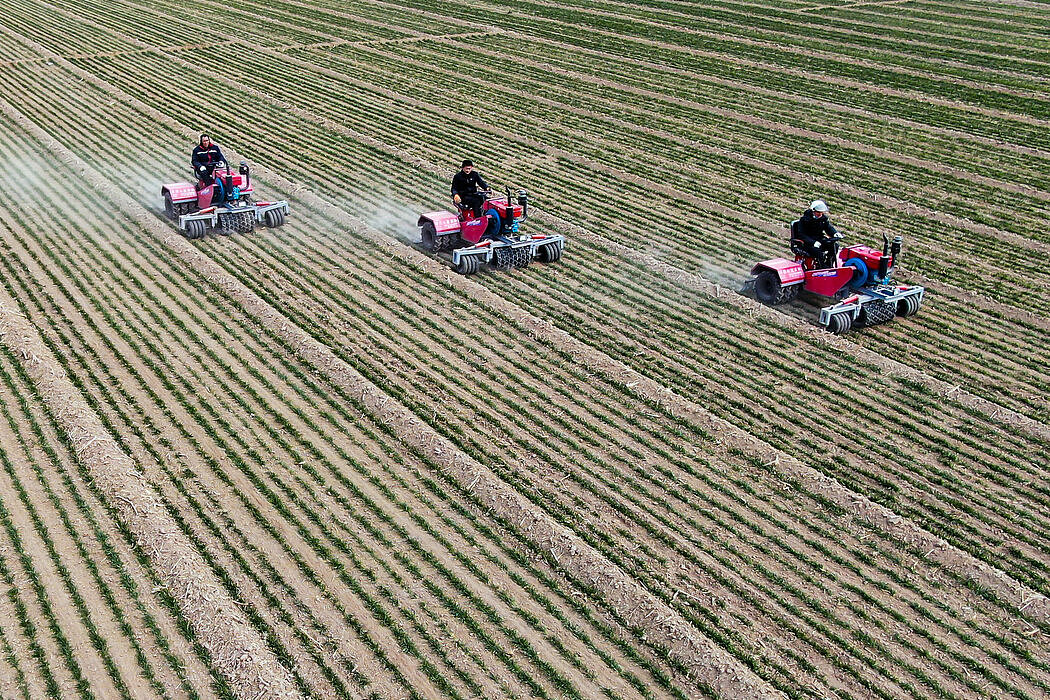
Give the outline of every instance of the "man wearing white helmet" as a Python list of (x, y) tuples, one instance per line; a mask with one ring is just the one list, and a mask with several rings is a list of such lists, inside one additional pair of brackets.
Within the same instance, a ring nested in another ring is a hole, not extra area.
[(797, 222), (797, 226), (793, 228), (793, 238), (801, 239), (803, 249), (806, 254), (817, 259), (823, 266), (828, 267), (834, 265), (834, 237), (838, 232), (831, 224), (828, 217), (829, 208), (824, 201), (819, 199), (813, 201)]

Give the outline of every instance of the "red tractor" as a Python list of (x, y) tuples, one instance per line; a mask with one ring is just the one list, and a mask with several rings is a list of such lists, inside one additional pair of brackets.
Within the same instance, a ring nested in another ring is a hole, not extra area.
[(418, 220), (423, 247), (432, 252), (451, 250), (452, 262), (457, 272), (467, 275), (477, 272), (483, 262), (498, 269), (523, 268), (535, 259), (545, 263), (559, 260), (566, 242), (564, 236), (557, 234), (542, 234), (526, 235), (519, 233), (519, 227), (528, 217), (528, 192), (519, 189), (516, 203), (512, 203), (510, 188), (505, 195), (494, 196), (488, 191), (479, 217), (469, 206), (456, 202), (457, 214), (441, 211), (421, 214)]
[(233, 172), (229, 165), (220, 163), (213, 173), (213, 181), (210, 185), (199, 179), (194, 186), (186, 182), (163, 184), (161, 190), (167, 216), (176, 221), (186, 237), (191, 239), (203, 237), (211, 227), (224, 236), (234, 232), (248, 233), (253, 230), (257, 222), (273, 228), (283, 225), (289, 212), (287, 201), (253, 201), (254, 189), (250, 176), (250, 170), (246, 162), (242, 161), (237, 172)]
[(766, 305), (780, 304), (796, 299), (802, 290), (833, 299), (837, 302), (820, 310), (819, 323), (835, 334), (841, 334), (856, 326), (870, 326), (889, 321), (896, 316), (911, 316), (920, 309), (924, 292), (924, 287), (899, 284), (892, 281), (891, 274), (901, 252), (902, 237), (898, 234), (891, 243), (885, 235), (882, 251), (862, 245), (839, 247), (840, 233), (832, 241), (832, 249), (821, 259), (807, 254), (802, 240), (797, 235), (797, 220), (792, 225), (790, 247), (795, 256), (794, 260), (777, 258), (757, 263), (752, 270), (755, 296)]

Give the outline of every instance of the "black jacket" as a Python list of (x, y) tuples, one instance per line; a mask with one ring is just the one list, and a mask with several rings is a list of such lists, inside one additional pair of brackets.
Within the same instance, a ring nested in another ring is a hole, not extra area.
[(489, 186), (480, 175), (477, 171), (473, 171), (468, 175), (461, 170), (453, 176), (451, 187), (451, 193), (454, 195), (459, 194), (460, 196), (476, 194), (479, 188), (487, 190)]
[(191, 164), (195, 172), (201, 165), (206, 166), (210, 173), (219, 162), (226, 162), (219, 146), (213, 143), (207, 148), (202, 148), (199, 144), (193, 149), (191, 161)]
[(799, 220), (795, 234), (799, 238), (810, 241), (828, 239), (835, 235), (838, 231), (831, 225), (827, 213), (819, 218), (814, 217), (814, 213), (811, 209), (807, 209)]

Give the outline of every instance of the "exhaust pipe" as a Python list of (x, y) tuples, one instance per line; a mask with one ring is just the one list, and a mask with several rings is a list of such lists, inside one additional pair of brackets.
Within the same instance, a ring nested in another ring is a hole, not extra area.
[(239, 173), (244, 176), (244, 185), (246, 189), (250, 184), (250, 169), (246, 161), (242, 160), (239, 166)]
[(887, 234), (883, 234), (884, 245), (882, 257), (880, 258), (878, 276), (880, 281), (885, 281), (889, 273), (890, 261), (890, 246)]
[(522, 208), (522, 215), (519, 221), (522, 222), (526, 221), (528, 217), (528, 193), (525, 189), (520, 189), (517, 194), (517, 202)]

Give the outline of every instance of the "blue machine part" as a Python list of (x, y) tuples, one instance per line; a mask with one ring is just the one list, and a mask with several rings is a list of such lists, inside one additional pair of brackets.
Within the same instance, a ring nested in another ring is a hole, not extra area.
[(867, 284), (871, 275), (867, 265), (864, 261), (859, 258), (851, 258), (844, 263), (843, 267), (853, 267), (857, 270), (849, 284), (850, 287), (856, 289), (860, 288)]
[(484, 215), (490, 217), (493, 223), (490, 230), (486, 231), (489, 235), (494, 236), (499, 235), (502, 224), (500, 217), (495, 209), (489, 209), (484, 212)]

